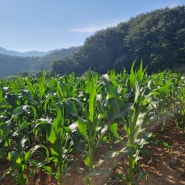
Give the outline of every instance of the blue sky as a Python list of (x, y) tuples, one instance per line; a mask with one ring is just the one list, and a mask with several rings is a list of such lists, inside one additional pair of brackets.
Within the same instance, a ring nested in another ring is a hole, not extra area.
[(46, 51), (54, 49), (66, 48), (82, 45), (87, 37), (93, 34), (97, 31), (105, 28), (115, 26), (120, 22), (124, 22), (141, 13), (149, 12), (153, 10), (167, 7), (171, 8), (180, 5), (185, 5), (185, 0), (0, 0), (0, 47), (3, 47), (7, 49), (21, 51), (29, 51), (33, 50)]

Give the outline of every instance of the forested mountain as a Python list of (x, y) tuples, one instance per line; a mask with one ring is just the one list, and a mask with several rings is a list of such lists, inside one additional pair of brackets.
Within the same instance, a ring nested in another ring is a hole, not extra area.
[(74, 72), (78, 75), (83, 74), (86, 70), (90, 69), (102, 74), (107, 72), (107, 70), (114, 69), (118, 72), (124, 68), (129, 69), (134, 60), (137, 60), (136, 65), (138, 65), (142, 59), (144, 66), (148, 66), (147, 68), (148, 72), (155, 72), (169, 68), (172, 69), (180, 68), (185, 65), (185, 6), (179, 6), (171, 9), (167, 8), (153, 11), (148, 13), (144, 13), (132, 18), (126, 22), (122, 22), (115, 27), (111, 27), (104, 30), (101, 30), (86, 39), (84, 45), (80, 47), (74, 47), (67, 49), (61, 49), (43, 57), (24, 57), (0, 55), (0, 77), (4, 77), (10, 75), (15, 75), (21, 72), (25, 71), (29, 72), (34, 71), (39, 71), (43, 68), (47, 71), (51, 70), (52, 74), (56, 73), (61, 74)]
[(74, 53), (78, 52), (78, 51), (80, 47), (70, 47), (72, 48), (58, 50), (53, 52), (53, 53), (50, 54), (43, 57), (32, 58), (32, 61), (31, 59), (29, 67), (31, 71), (41, 71), (43, 67), (46, 71), (50, 70), (51, 61), (55, 61), (62, 60), (67, 58), (71, 58), (72, 57)]
[(85, 71), (89, 69), (96, 71), (101, 74), (110, 69), (114, 69), (118, 72), (124, 68), (129, 69), (132, 63), (135, 59), (140, 62), (142, 59), (149, 72), (154, 72), (168, 68), (172, 69), (177, 68), (185, 64), (185, 6), (179, 6), (172, 9), (168, 8), (157, 10), (147, 13), (141, 14), (125, 22), (119, 24), (115, 27), (108, 28), (97, 32), (86, 40), (83, 46), (79, 50), (79, 52), (74, 54), (72, 58), (53, 62), (52, 65), (52, 73), (58, 73), (60, 74), (74, 72), (78, 75), (80, 75)]
[(73, 54), (73, 53), (78, 51), (79, 49), (79, 47), (70, 47), (72, 48), (58, 50), (51, 53), (45, 56), (41, 57), (28, 57), (12, 56), (4, 55), (0, 54), (0, 78), (12, 75), (16, 75), (20, 72), (24, 72), (41, 71), (43, 67), (46, 71), (50, 70), (50, 62), (53, 60), (61, 60), (67, 58), (65, 57), (70, 58)]

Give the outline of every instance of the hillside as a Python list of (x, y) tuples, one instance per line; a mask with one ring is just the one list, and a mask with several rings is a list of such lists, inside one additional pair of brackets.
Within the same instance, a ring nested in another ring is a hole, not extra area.
[(108, 28), (97, 32), (86, 40), (84, 44), (76, 54), (70, 59), (61, 60), (52, 64), (52, 72), (61, 74), (65, 73), (76, 72), (77, 75), (80, 75), (90, 68), (91, 69), (101, 74), (106, 73), (107, 70), (114, 69), (118, 72), (124, 68), (129, 69), (132, 63), (135, 59), (138, 61), (143, 60), (145, 66), (148, 66), (148, 72), (155, 72), (169, 68), (170, 69), (175, 69), (185, 65), (185, 42), (184, 44), (185, 36), (185, 6), (180, 6), (171, 9), (167, 8), (141, 14), (125, 22), (119, 24), (115, 27)]
[(104, 30), (101, 30), (86, 39), (82, 47), (74, 47), (67, 49), (62, 49), (54, 52), (42, 57), (24, 57), (0, 55), (0, 77), (4, 77), (10, 75), (14, 75), (24, 71), (30, 72), (31, 71), (39, 71), (43, 68), (47, 71), (51, 70), (52, 74), (61, 74), (75, 72), (77, 76), (82, 74), (89, 69), (93, 70), (101, 74), (106, 73), (109, 69), (114, 69), (118, 72), (124, 68), (129, 69), (134, 60), (140, 61), (143, 60), (144, 67), (146, 66), (149, 73), (157, 72), (166, 69), (181, 70), (185, 68), (185, 42), (184, 44), (185, 36), (185, 6), (179, 6), (171, 9), (167, 8), (153, 11), (148, 13), (144, 13), (132, 18), (126, 22), (122, 22), (115, 27), (111, 27)]
[(47, 52), (35, 51), (21, 52), (10, 50), (8, 50), (4, 48), (0, 47), (0, 54), (4, 55), (15, 56), (30, 57), (34, 57), (32, 56), (36, 57), (40, 57), (45, 56), (53, 52), (53, 50)]
[(14, 56), (4, 55), (0, 54), (0, 78), (12, 75), (16, 75), (20, 72), (24, 72), (24, 71), (28, 72), (35, 71), (41, 71), (43, 67), (46, 71), (50, 70), (50, 62), (53, 60), (58, 60), (65, 59), (66, 57), (70, 58), (74, 52), (75, 52), (80, 48), (78, 47), (70, 47), (72, 48), (57, 50), (45, 56), (41, 57), (28, 57)]

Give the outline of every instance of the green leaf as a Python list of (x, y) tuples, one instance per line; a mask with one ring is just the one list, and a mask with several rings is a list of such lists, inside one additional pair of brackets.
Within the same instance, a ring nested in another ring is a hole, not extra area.
[(44, 69), (42, 69), (42, 73), (41, 80), (38, 86), (38, 91), (40, 92), (38, 92), (41, 98), (45, 93), (45, 74)]
[(51, 95), (50, 93), (50, 95), (46, 97), (43, 108), (44, 108), (44, 112), (46, 113), (49, 108), (48, 109), (48, 105), (50, 101), (55, 104), (54, 101), (54, 95)]
[(0, 89), (0, 103), (2, 103), (3, 99), (3, 91), (4, 90)]
[(134, 70), (135, 62), (137, 61), (134, 61), (131, 67), (130, 75), (129, 79), (130, 83), (130, 85), (134, 90), (135, 88), (136, 76)]
[(22, 105), (18, 107), (13, 110), (13, 116), (17, 116), (24, 113), (24, 111), (25, 113), (28, 107), (28, 105)]
[(70, 100), (67, 100), (65, 103), (67, 107), (70, 112), (70, 114), (72, 114), (74, 116), (78, 117), (78, 111), (74, 102)]
[(86, 128), (84, 122), (83, 124), (82, 120), (78, 119), (78, 129), (80, 133), (84, 138), (86, 141), (89, 141)]
[(49, 166), (44, 165), (43, 168), (47, 173), (52, 174), (53, 172), (52, 168)]
[(85, 164), (86, 166), (90, 166), (90, 157), (88, 155), (85, 160)]
[(18, 157), (16, 160), (16, 164), (21, 164), (22, 161), (21, 158)]
[(106, 85), (105, 86), (107, 90), (109, 99), (117, 97), (117, 93), (118, 95), (117, 91), (117, 87), (114, 85), (113, 84), (109, 79), (109, 77), (106, 73), (106, 75), (103, 75), (104, 81)]
[(58, 96), (60, 97), (64, 97), (64, 94), (59, 82), (57, 84), (57, 91), (56, 91)]
[(29, 100), (30, 101), (34, 100), (33, 99), (33, 93), (32, 95), (30, 91), (26, 89), (22, 89), (21, 92), (21, 93), (25, 99)]
[(94, 122), (94, 118), (95, 106), (96, 90), (97, 86), (96, 87), (97, 83), (96, 85), (97, 82), (95, 78), (91, 79), (91, 88), (89, 100), (89, 120), (93, 123)]
[(27, 152), (26, 151), (25, 157), (25, 161), (27, 161), (31, 158), (32, 154), (30, 150)]
[(112, 116), (111, 118), (114, 119), (121, 118), (127, 114), (128, 114), (128, 113), (131, 109), (133, 107), (134, 103), (127, 103), (122, 107), (121, 107), (120, 111), (113, 115)]
[(163, 141), (162, 140), (162, 144), (165, 148), (169, 148), (169, 144), (167, 142)]
[(54, 149), (54, 148), (49, 149), (51, 150), (51, 154), (54, 156), (59, 156), (59, 155)]
[(32, 109), (34, 118), (35, 121), (37, 117), (37, 111), (35, 107), (31, 105), (31, 106), (28, 107), (31, 109)]
[(14, 162), (12, 163), (16, 163), (16, 161), (18, 157), (18, 153), (16, 151), (12, 151), (8, 153), (8, 160)]
[(39, 136), (37, 135), (43, 132), (46, 133), (46, 137), (48, 138), (50, 134), (52, 126), (51, 121), (53, 121), (48, 118), (49, 119), (40, 118), (42, 119), (37, 119), (37, 122), (39, 123), (35, 124), (33, 132), (34, 132), (35, 136)]
[(155, 90), (155, 92), (159, 93), (157, 94), (163, 94), (161, 93), (165, 94), (169, 94), (169, 93), (171, 89), (170, 88), (170, 83), (172, 82), (168, 81), (165, 86), (160, 87)]
[(32, 96), (35, 96), (35, 88), (34, 88), (32, 83), (31, 82), (30, 78), (24, 78), (26, 79), (26, 83), (28, 86), (28, 90), (31, 92)]
[(84, 108), (84, 106), (83, 102), (76, 98), (72, 98), (70, 99), (74, 101), (82, 108)]
[(64, 120), (63, 115), (63, 109), (62, 111), (63, 107), (57, 106), (57, 116), (53, 122), (52, 125), (52, 129), (56, 132), (54, 133), (58, 133), (60, 130), (58, 129), (62, 128)]
[(55, 129), (51, 129), (50, 136), (49, 135), (48, 141), (50, 141), (53, 145), (55, 143), (57, 136), (55, 131), (53, 130)]
[(146, 69), (146, 67), (143, 71), (143, 63), (141, 60), (140, 66), (137, 72), (136, 77), (137, 75), (137, 80), (141, 82), (142, 81), (143, 81), (144, 76)]
[(113, 134), (116, 139), (121, 140), (121, 139), (118, 133), (118, 127), (117, 123), (112, 123), (114, 124), (111, 124), (110, 128), (110, 132)]
[(12, 158), (12, 156), (10, 152), (9, 152), (7, 157), (10, 162)]

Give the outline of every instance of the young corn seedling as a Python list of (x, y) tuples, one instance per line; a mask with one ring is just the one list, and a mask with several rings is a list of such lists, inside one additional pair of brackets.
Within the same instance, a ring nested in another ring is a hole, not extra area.
[(89, 174), (94, 170), (94, 162), (95, 164), (94, 158), (96, 146), (98, 144), (96, 140), (97, 138), (98, 124), (99, 123), (94, 120), (95, 118), (95, 102), (97, 91), (98, 86), (97, 85), (97, 76), (90, 78), (90, 73), (88, 77), (87, 75), (87, 85), (85, 93), (89, 95), (88, 100), (88, 106), (86, 110), (84, 110), (84, 114), (85, 119), (78, 119), (78, 129), (81, 135), (83, 136), (86, 143), (87, 150), (86, 152), (85, 161), (85, 165), (88, 169), (88, 173), (85, 176), (85, 180), (86, 184), (90, 185), (94, 185), (95, 184), (94, 179), (94, 175)]
[(31, 161), (31, 158), (32, 156), (39, 147), (40, 149), (40, 146), (38, 145), (36, 145), (30, 149), (29, 150), (27, 146), (26, 148), (26, 141), (27, 141), (24, 137), (17, 145), (15, 149), (15, 150), (10, 151), (8, 154), (8, 159), (11, 163), (12, 164), (11, 167), (9, 167), (8, 171), (12, 176), (15, 182), (19, 185), (23, 185), (27, 183), (29, 178), (32, 173), (30, 170), (31, 170), (31, 168), (29, 169)]
[(53, 162), (54, 162), (56, 169), (53, 173), (54, 177), (57, 181), (59, 185), (63, 185), (64, 184), (66, 175), (69, 169), (68, 167), (69, 157), (70, 159), (70, 154), (72, 151), (72, 144), (73, 146), (72, 140), (70, 134), (70, 128), (65, 125), (64, 110), (62, 103), (60, 106), (58, 104), (57, 109), (57, 116), (55, 120), (53, 121), (50, 134), (48, 138), (48, 140), (51, 144), (50, 148), (49, 149), (51, 153), (51, 158), (49, 159)]
[(124, 129), (126, 133), (127, 138), (127, 142), (126, 146), (130, 149), (128, 153), (128, 171), (126, 176), (126, 180), (128, 184), (128, 185), (132, 185), (136, 183), (137, 183), (137, 181), (135, 175), (137, 164), (137, 162), (139, 159), (140, 152), (142, 147), (146, 144), (146, 140), (149, 135), (147, 134), (146, 130), (148, 126), (149, 117), (154, 111), (155, 104), (153, 94), (153, 92), (149, 92), (149, 88), (148, 90), (146, 84), (144, 77), (145, 70), (142, 69), (142, 62), (137, 72), (134, 72), (134, 63), (131, 69), (130, 78), (130, 85), (131, 89), (133, 92), (134, 96), (134, 100), (132, 99), (128, 101), (133, 101), (133, 104), (130, 109), (128, 113), (124, 118), (125, 122)]
[(71, 110), (71, 114), (76, 116), (77, 118), (78, 126), (78, 130), (80, 134), (83, 138), (80, 142), (82, 146), (83, 149), (81, 150), (80, 151), (84, 161), (85, 167), (84, 180), (87, 185), (94, 185), (96, 184), (95, 180), (95, 176), (96, 176), (101, 174), (105, 172), (100, 167), (97, 161), (95, 161), (95, 152), (98, 147), (100, 147), (103, 142), (105, 142), (106, 136), (106, 134), (108, 130), (108, 123), (104, 120), (108, 120), (106, 118), (106, 114), (103, 110), (102, 99), (100, 91), (101, 91), (101, 86), (97, 83), (99, 83), (98, 79), (98, 75), (87, 73), (87, 74), (84, 79), (83, 90), (81, 91), (81, 95), (82, 101), (75, 102), (79, 105), (79, 106), (82, 112), (80, 113), (77, 112), (77, 108), (74, 107), (69, 110)]

